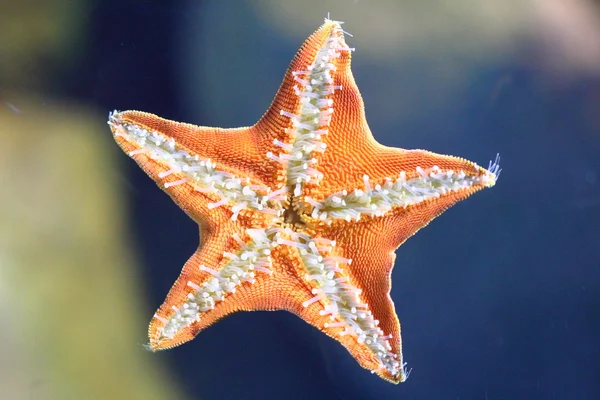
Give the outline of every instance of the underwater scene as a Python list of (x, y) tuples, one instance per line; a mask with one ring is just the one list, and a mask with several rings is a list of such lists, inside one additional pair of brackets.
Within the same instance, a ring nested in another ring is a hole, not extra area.
[(6, 0), (0, 6), (0, 264), (0, 398), (10, 400), (153, 400), (238, 399), (591, 400), (600, 398), (600, 4), (593, 0), (320, 0), (126, 1)]

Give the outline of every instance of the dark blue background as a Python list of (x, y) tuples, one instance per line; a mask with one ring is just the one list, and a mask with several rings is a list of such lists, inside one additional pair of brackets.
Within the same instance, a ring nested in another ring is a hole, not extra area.
[[(600, 313), (600, 156), (599, 120), (600, 82), (586, 76), (555, 87), (546, 84), (538, 70), (530, 66), (526, 44), (522, 54), (475, 69), (457, 101), (432, 113), (409, 115), (384, 125), (369, 121), (377, 140), (387, 145), (460, 155), (484, 164), (500, 152), (504, 171), (497, 185), (452, 208), (398, 250), (392, 293), (403, 328), (404, 355), (413, 371), (409, 381), (396, 387), (361, 369), (343, 348), (289, 313), (242, 313), (229, 317), (200, 334), (193, 342), (156, 355), (168, 364), (190, 399), (600, 399)], [(282, 37), (261, 22), (244, 2), (222, 8), (204, 7), (210, 15), (196, 24), (196, 37), (204, 37), (195, 50), (199, 55), (212, 53), (212, 46), (231, 46), (231, 51), (266, 70), (228, 62), (219, 76), (211, 69), (211, 80), (229, 94), (190, 105), (184, 100), (190, 91), (204, 92), (201, 86), (183, 89), (182, 44), (181, 24), (194, 23), (182, 3), (102, 1), (94, 7), (83, 60), (61, 79), (66, 94), (107, 110), (141, 109), (172, 119), (207, 125), (235, 126), (252, 124), (269, 105), (289, 61), (304, 38)], [(132, 161), (122, 161), (130, 199), (131, 220), (148, 293), (148, 318), (160, 304), (184, 263), (197, 246), (197, 228)], [(419, 77), (419, 69), (439, 60), (433, 55), (399, 65), (393, 78), (435, 94), (426, 77)], [(356, 68), (362, 52), (359, 47), (354, 55), (354, 72), (368, 109), (381, 100), (371, 84), (376, 78), (365, 65), (377, 65), (377, 59)], [(210, 101), (221, 101), (227, 121), (206, 110)], [(207, 73), (200, 62), (192, 66), (200, 77)], [(261, 45), (248, 51), (239, 50), (253, 41)], [(247, 87), (242, 84), (244, 77), (256, 85)], [(315, 30), (324, 15), (315, 15)], [(353, 21), (345, 20), (350, 31)]]

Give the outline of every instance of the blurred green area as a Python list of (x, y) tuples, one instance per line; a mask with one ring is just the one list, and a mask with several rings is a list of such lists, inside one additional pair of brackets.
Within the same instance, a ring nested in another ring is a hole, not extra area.
[(84, 399), (88, 400), (129, 399), (161, 400), (184, 398), (157, 355), (145, 351), (141, 345), (147, 341), (145, 329), (152, 311), (144, 308), (138, 268), (127, 232), (124, 198), (114, 150), (110, 149), (110, 134), (105, 123), (105, 111), (86, 108), (56, 97), (48, 92), (47, 73), (39, 66), (71, 63), (81, 49), (79, 41), (86, 30), (88, 5), (83, 1), (3, 1), (0, 7), (0, 92), (0, 238), (0, 318), (4, 326), (0, 333), (0, 399)]
[(3, 91), (10, 90), (39, 90), (47, 86), (48, 67), (53, 69), (71, 62), (73, 58), (77, 56), (81, 48), (88, 20), (89, 4), (86, 0), (52, 0), (48, 1), (38, 0), (2, 0), (0, 4), (0, 58), (0, 86)]

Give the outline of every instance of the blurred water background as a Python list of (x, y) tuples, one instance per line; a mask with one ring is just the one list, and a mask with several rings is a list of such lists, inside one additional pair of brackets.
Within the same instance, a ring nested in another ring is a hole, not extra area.
[[(366, 0), (243, 1), (5, 0), (0, 2), (0, 322), (0, 399), (172, 400), (187, 399), (402, 399), (495, 400), (600, 399), (600, 6), (593, 0)], [(193, 342), (157, 355), (143, 350), (149, 320), (198, 243), (197, 228), (113, 142), (105, 121), (109, 110), (140, 109), (169, 118), (210, 126), (232, 127), (253, 124), (267, 108), (292, 57), (306, 36), (319, 26), (329, 11), (352, 35), (354, 75), (365, 99), (367, 116), (376, 139), (386, 145), (460, 155), (485, 165), (499, 151), (504, 169), (497, 185), (454, 207), (398, 249), (392, 293), (403, 328), (404, 354), (413, 373), (407, 383), (394, 386), (361, 369), (341, 346), (286, 312), (235, 314), (201, 333)]]

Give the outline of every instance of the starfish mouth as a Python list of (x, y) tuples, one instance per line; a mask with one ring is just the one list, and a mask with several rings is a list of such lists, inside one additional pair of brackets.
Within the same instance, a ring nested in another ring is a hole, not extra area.
[(307, 225), (303, 220), (301, 214), (297, 205), (297, 201), (294, 196), (290, 196), (289, 199), (288, 204), (285, 208), (283, 212), (283, 221), (285, 225), (291, 226), (297, 229), (302, 229)]

